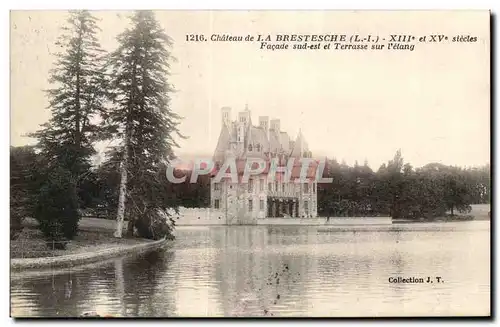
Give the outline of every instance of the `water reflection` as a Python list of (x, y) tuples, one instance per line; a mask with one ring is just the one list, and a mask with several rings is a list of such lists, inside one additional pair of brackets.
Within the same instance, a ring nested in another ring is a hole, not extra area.
[[(77, 316), (87, 311), (96, 311), (101, 314), (160, 317), (173, 316), (372, 316), (428, 314), (444, 315), (489, 313), (489, 222), (472, 222), (467, 223), (354, 228), (350, 227), (321, 231), (315, 227), (293, 226), (281, 227), (247, 226), (180, 228), (173, 248), (133, 258), (122, 258), (78, 270), (54, 270), (49, 274), (13, 276), (11, 284), (12, 316)], [(388, 283), (388, 277), (425, 277), (441, 275), (447, 282), (433, 285)]]

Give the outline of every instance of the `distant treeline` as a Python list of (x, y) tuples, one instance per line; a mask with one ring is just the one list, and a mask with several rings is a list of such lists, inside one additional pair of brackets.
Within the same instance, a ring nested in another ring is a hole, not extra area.
[(390, 216), (394, 218), (431, 218), (443, 216), (447, 214), (465, 213), (469, 212), (472, 204), (490, 203), (490, 166), (486, 165), (479, 168), (464, 168), (449, 166), (437, 163), (431, 163), (419, 168), (414, 168), (408, 163), (404, 164), (403, 158), (399, 150), (391, 161), (383, 165), (375, 172), (366, 164), (349, 166), (344, 163), (339, 164), (336, 160), (328, 160), (324, 172), (323, 176), (333, 178), (333, 184), (318, 184), (318, 213), (322, 216)]
[[(362, 165), (349, 166), (344, 163), (340, 163), (333, 159), (328, 159), (322, 177), (332, 178), (332, 183), (318, 184), (318, 215), (323, 216), (390, 216), (394, 218), (407, 218), (414, 219), (442, 217), (448, 214), (454, 215), (458, 213), (466, 214), (471, 210), (471, 204), (481, 204), (490, 203), (491, 176), (489, 164), (481, 167), (471, 168), (464, 168), (444, 165), (437, 163), (431, 163), (419, 168), (414, 168), (408, 163), (404, 163), (401, 151), (397, 151), (393, 159), (387, 163), (381, 165), (377, 171), (373, 171), (366, 162)], [(210, 203), (210, 181), (208, 176), (200, 176), (197, 183), (189, 183), (190, 171), (184, 172), (178, 171), (175, 176), (187, 176), (186, 181), (180, 184), (171, 184), (166, 180), (166, 190), (181, 205), (185, 207), (208, 207)]]
[[(434, 163), (415, 169), (409, 163), (405, 164), (399, 150), (391, 161), (382, 165), (375, 173), (367, 164), (350, 166), (338, 162), (334, 159), (327, 160), (323, 177), (332, 179), (332, 183), (318, 184), (318, 215), (323, 216), (391, 216), (395, 218), (431, 218), (443, 216), (447, 214), (466, 213), (470, 210), (470, 205), (490, 203), (490, 165), (467, 169)], [(120, 178), (118, 163), (101, 165), (92, 169), (80, 187), (80, 207), (85, 215), (110, 219), (116, 219)], [(29, 198), (30, 191), (39, 187), (44, 181), (37, 180), (37, 171), (43, 170), (44, 161), (41, 154), (36, 154), (32, 147), (11, 147), (11, 202), (14, 211), (22, 211), (21, 215), (29, 215), (29, 208), (32, 203)], [(174, 184), (168, 181), (163, 169), (158, 175), (161, 187), (155, 191), (165, 204), (193, 208), (210, 206), (210, 177), (206, 175), (199, 176), (196, 183), (190, 183), (191, 171), (175, 170), (174, 175), (178, 177), (186, 176), (185, 182), (178, 184)]]

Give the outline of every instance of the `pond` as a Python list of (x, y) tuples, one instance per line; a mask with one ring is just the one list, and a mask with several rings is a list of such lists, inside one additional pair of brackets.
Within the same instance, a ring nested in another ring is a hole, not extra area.
[[(102, 315), (136, 317), (275, 316), (330, 316), (334, 317), (444, 315), (490, 315), (490, 221), (471, 221), (467, 222), (336, 227), (326, 230), (316, 226), (244, 226), (178, 227), (176, 243), (170, 248), (137, 257), (119, 258), (78, 269), (58, 269), (37, 273), (11, 273), (11, 315), (17, 317), (73, 317), (92, 310)], [(424, 283), (395, 283), (398, 277), (415, 280), (426, 279)]]

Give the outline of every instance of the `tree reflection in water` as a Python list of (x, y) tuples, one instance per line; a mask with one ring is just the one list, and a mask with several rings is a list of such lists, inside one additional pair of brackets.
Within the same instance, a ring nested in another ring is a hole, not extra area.
[[(32, 277), (12, 281), (11, 288), (13, 294), (24, 294), (17, 308), (12, 308), (12, 314), (17, 317), (27, 316), (52, 317), (78, 317), (87, 312), (96, 312), (101, 315), (128, 316), (163, 316), (172, 309), (171, 301), (161, 292), (157, 293), (159, 280), (172, 260), (175, 253), (164, 251), (155, 251), (136, 258), (118, 258), (107, 263), (83, 269), (62, 269), (54, 270), (52, 274), (43, 274), (37, 277)], [(166, 308), (159, 313), (154, 303), (158, 300), (158, 296)]]
[[(47, 275), (32, 275), (23, 279), (13, 276), (11, 284), (12, 314), (16, 316), (77, 316), (87, 311), (132, 317), (205, 316), (294, 316), (397, 315), (410, 308), (420, 308), (418, 313), (433, 312), (456, 314), (468, 308), (467, 303), (476, 303), (475, 308), (489, 308), (489, 226), (489, 222), (426, 224), (425, 227), (405, 226), (396, 230), (373, 226), (357, 229), (341, 228), (325, 233), (319, 233), (316, 228), (300, 226), (283, 227), (245, 226), (180, 229), (173, 248), (167, 251), (153, 252), (136, 258), (116, 259), (80, 270), (55, 271)], [(446, 273), (446, 283), (431, 286), (387, 283), (389, 276), (435, 275), (436, 271)]]

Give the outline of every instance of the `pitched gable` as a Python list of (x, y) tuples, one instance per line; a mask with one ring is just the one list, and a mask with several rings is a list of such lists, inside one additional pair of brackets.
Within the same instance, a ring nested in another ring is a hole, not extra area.
[(230, 132), (227, 126), (225, 125), (221, 128), (221, 132), (219, 136), (216, 148), (214, 154), (214, 159), (213, 157), (214, 162), (221, 161), (223, 161), (225, 157), (226, 151), (229, 150), (231, 142), (232, 137)]
[(292, 157), (302, 157), (305, 151), (309, 151), (308, 145), (301, 131), (299, 131), (299, 133), (294, 144), (292, 151), (290, 155)]

